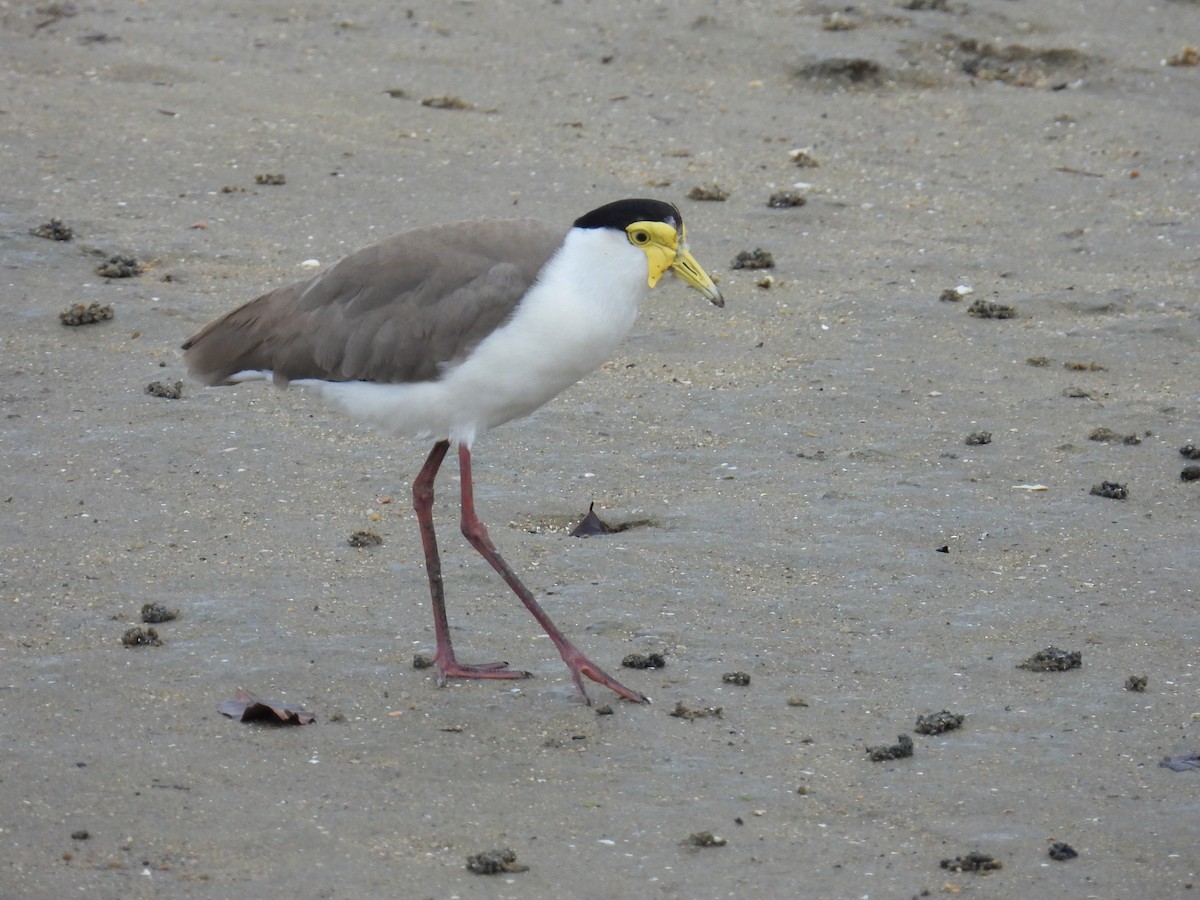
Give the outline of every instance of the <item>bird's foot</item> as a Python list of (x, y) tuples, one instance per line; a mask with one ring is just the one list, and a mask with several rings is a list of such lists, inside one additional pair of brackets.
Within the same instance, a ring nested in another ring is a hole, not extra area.
[(572, 674), (575, 685), (585, 702), (591, 706), (591, 700), (584, 687), (582, 679), (585, 677), (613, 691), (624, 698), (637, 703), (650, 703), (650, 698), (645, 695), (626, 687), (608, 674), (572, 645), (561, 649), (563, 658)]
[(439, 686), (445, 686), (448, 679), (455, 678), (486, 679), (520, 679), (532, 677), (528, 671), (510, 669), (505, 661), (477, 664), (460, 663), (451, 656), (444, 658), (439, 655), (435, 659), (438, 675), (437, 679)]

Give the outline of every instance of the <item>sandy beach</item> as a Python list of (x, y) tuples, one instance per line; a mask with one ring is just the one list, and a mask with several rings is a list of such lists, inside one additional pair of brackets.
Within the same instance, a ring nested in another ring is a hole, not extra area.
[[(862, 3), (449, 2), (298, 4), (0, 2), (0, 446), (0, 898), (341, 898), (762, 897), (1187, 898), (1200, 891), (1200, 768), (1174, 772), (1159, 760), (1200, 753), (1200, 486), (1182, 449), (1200, 441), (1200, 5), (1193, 1), (911, 0)], [(535, 676), (522, 682), (436, 682), (412, 660), (434, 647), (429, 595), (409, 487), (429, 448), (362, 427), (309, 394), (254, 383), (209, 390), (187, 380), (178, 345), (212, 318), (394, 232), (463, 218), (525, 216), (562, 224), (605, 202), (640, 195), (679, 204), (693, 254), (720, 283), (726, 308), (665, 280), (614, 359), (534, 415), (488, 434), (475, 445), (476, 502), (499, 547), (568, 636), (652, 704), (629, 704), (597, 686), (584, 706), (550, 641), (457, 531), (456, 469), (446, 466), (437, 508), (453, 637), (465, 660), (505, 659)], [(239, 688), (316, 716), (307, 726), (240, 722), (217, 711)], [(592, 504), (620, 533), (579, 540), (568, 533)], [(478, 875), (468, 857), (511, 849), (510, 871)], [(1050, 646), (1064, 652), (1063, 671), (1018, 668)], [(945, 711), (956, 729), (921, 734), (917, 717)], [(626, 655), (655, 653), (665, 668), (623, 669)], [(903, 734), (912, 755), (872, 760)], [(147, 603), (178, 615), (144, 624)], [(755, 250), (772, 268), (734, 268)], [(379, 546), (351, 546), (358, 531), (378, 534)], [(128, 647), (130, 628), (158, 641)]]

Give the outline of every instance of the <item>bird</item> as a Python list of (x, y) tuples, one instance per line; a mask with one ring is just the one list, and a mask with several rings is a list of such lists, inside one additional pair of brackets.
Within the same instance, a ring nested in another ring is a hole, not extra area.
[(464, 663), (456, 658), (447, 617), (441, 559), (433, 518), (435, 478), (452, 445), (456, 449), (460, 474), (461, 531), (469, 543), (497, 572), (542, 627), (559, 652), (583, 701), (590, 704), (585, 678), (639, 704), (650, 699), (611, 677), (564, 635), (498, 551), (474, 506), (472, 445), (490, 429), (528, 415), (605, 362), (633, 326), (641, 303), (668, 271), (720, 308), (725, 305), (721, 291), (688, 250), (683, 216), (673, 203), (637, 198), (609, 202), (578, 217), (568, 229), (528, 219), (478, 219), (408, 230), (353, 253), (312, 278), (267, 292), (208, 324), (182, 343), (183, 359), (192, 377), (210, 387), (264, 378), (278, 387), (300, 385), (390, 435), (435, 441), (412, 485), (412, 499), (422, 542), (434, 619), (436, 679), (440, 687), (452, 679), (516, 679), (530, 676), (504, 662)]

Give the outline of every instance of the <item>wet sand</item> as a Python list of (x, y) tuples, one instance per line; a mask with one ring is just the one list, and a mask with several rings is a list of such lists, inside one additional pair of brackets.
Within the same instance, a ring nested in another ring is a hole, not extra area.
[[(1196, 2), (1078, 4), (953, 0), (895, 5), (563, 3), (340, 4), (336, 9), (201, 3), (0, 5), (0, 227), (3, 430), (0, 595), (0, 897), (893, 897), (1188, 897), (1200, 879), (1198, 771), (1172, 772), (1159, 759), (1200, 750), (1198, 483), (1183, 481), (1181, 447), (1200, 438), (1197, 284), (1200, 267), (1200, 67), (1165, 62), (1200, 42)], [(392, 232), (458, 218), (522, 215), (563, 223), (610, 199), (642, 194), (680, 204), (694, 254), (722, 282), (724, 311), (675, 283), (656, 288), (617, 358), (528, 420), (494, 431), (476, 445), (477, 505), (501, 549), (569, 636), (654, 704), (635, 707), (595, 687), (589, 709), (537, 626), (457, 533), (453, 466), (443, 475), (438, 513), (455, 641), (464, 659), (508, 659), (532, 680), (437, 686), (411, 659), (433, 647), (428, 595), (408, 487), (429, 448), (362, 429), (311, 397), (258, 384), (209, 391), (187, 382), (176, 347), (215, 315)], [(316, 724), (284, 728), (235, 722), (216, 710), (240, 688), (314, 712)], [(180, 613), (155, 627), (161, 646), (122, 645), (146, 602)], [(622, 533), (580, 541), (565, 533), (592, 503)], [(1036, 673), (1017, 665), (1050, 645), (1081, 656), (1078, 668)], [(467, 856), (510, 848), (525, 871), (473, 874)], [(77, 303), (112, 308), (112, 319), (64, 328), (59, 313)], [(964, 717), (958, 730), (920, 735), (916, 717), (943, 709)], [(95, 273), (112, 255), (136, 258), (143, 274), (114, 280)], [(974, 851), (1003, 864), (983, 874), (939, 865)], [(911, 736), (913, 756), (873, 762), (867, 752)], [(663, 653), (665, 669), (620, 670), (627, 653)], [(739, 252), (769, 251), (774, 269), (731, 269)], [(74, 230), (71, 242), (29, 234), (55, 217)], [(725, 201), (689, 200), (693, 188), (717, 185)], [(775, 192), (798, 192), (804, 205), (769, 208)], [(1106, 481), (1126, 488), (1123, 501), (1089, 493)], [(382, 537), (378, 547), (349, 546), (361, 529)], [(1079, 856), (1052, 860), (1055, 841)]]

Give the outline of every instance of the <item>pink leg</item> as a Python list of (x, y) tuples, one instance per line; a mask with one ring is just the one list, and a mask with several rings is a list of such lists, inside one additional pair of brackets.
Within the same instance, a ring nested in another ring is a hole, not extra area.
[(443, 581), (432, 512), (434, 497), (433, 483), (450, 443), (443, 440), (435, 445), (413, 484), (413, 503), (420, 527), (432, 600), (436, 640), (435, 663), (438, 673), (438, 684), (444, 686), (449, 677), (512, 679), (529, 677), (529, 673), (507, 669), (507, 662), (470, 665), (457, 662), (452, 645), (445, 607)]
[[(556, 626), (501, 556), (490, 539), (485, 526), (476, 515), (474, 507), (470, 449), (463, 444), (458, 449), (461, 482), (462, 516), (461, 527), (465, 537), (502, 577), (552, 640), (571, 672), (575, 685), (585, 701), (590, 705), (590, 700), (583, 686), (582, 675), (635, 702), (648, 702), (649, 698), (622, 685), (597, 666), (570, 642)], [(432, 537), (432, 524), (428, 530)]]

